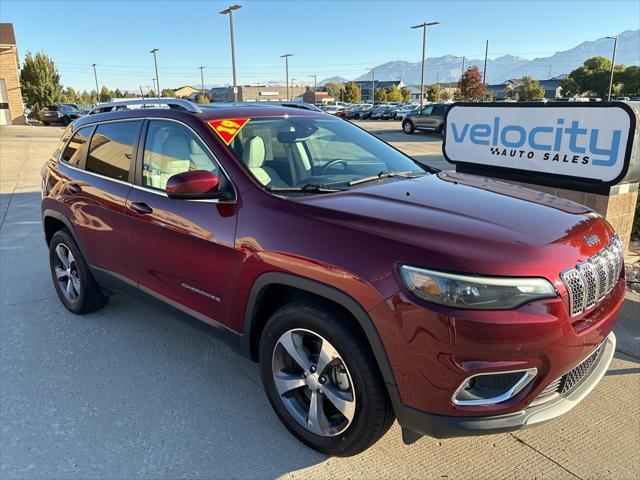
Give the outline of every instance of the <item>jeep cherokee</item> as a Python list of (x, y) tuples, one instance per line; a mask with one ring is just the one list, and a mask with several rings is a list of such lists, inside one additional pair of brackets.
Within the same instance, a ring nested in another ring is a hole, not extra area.
[(407, 444), (424, 435), (446, 437), (508, 431), (550, 420), (570, 410), (594, 388), (609, 367), (616, 345), (612, 329), (625, 293), (622, 244), (603, 217), (573, 202), (498, 181), (425, 167), (358, 127), (321, 112), (274, 106), (240, 104), (202, 108), (183, 100), (164, 99), (164, 108), (125, 108), (138, 102), (114, 103), (112, 111), (85, 116), (67, 128), (55, 153), (42, 170), (42, 215), (53, 283), (62, 304), (73, 313), (84, 314), (105, 306), (110, 295), (118, 293), (154, 303), (189, 319), (199, 320), (246, 357), (258, 362), (266, 394), (280, 420), (302, 442), (329, 455), (353, 455), (375, 443), (397, 418)]

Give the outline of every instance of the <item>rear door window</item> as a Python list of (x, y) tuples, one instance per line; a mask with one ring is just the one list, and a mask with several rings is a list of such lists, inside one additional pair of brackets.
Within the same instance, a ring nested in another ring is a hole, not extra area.
[(122, 181), (128, 181), (131, 167), (135, 143), (142, 121), (126, 121), (109, 123), (98, 125), (92, 137), (85, 169), (91, 172)]
[(435, 115), (443, 115), (444, 113), (444, 106), (437, 106), (433, 108), (432, 114)]
[[(64, 162), (74, 166), (78, 166), (81, 159), (93, 127), (91, 125), (80, 129), (75, 133), (64, 149), (61, 159)], [(72, 129), (69, 126), (69, 131)]]

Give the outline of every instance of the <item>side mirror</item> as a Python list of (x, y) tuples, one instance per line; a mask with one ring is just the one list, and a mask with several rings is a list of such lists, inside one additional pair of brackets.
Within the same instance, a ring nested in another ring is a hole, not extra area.
[(219, 190), (219, 178), (214, 174), (205, 170), (196, 170), (179, 173), (169, 178), (165, 190), (169, 198), (178, 199), (211, 199), (224, 197), (224, 192)]

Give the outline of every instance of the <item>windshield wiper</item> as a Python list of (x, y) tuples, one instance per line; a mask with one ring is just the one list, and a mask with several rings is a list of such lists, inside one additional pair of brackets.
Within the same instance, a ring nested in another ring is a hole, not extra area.
[(421, 176), (426, 175), (426, 173), (416, 172), (400, 172), (386, 171), (382, 171), (375, 176), (365, 177), (351, 181), (346, 185), (352, 186), (364, 183), (375, 181), (386, 178), (396, 177), (409, 178), (416, 178)]
[(268, 187), (268, 190), (275, 193), (301, 192), (318, 193), (332, 193), (337, 192), (344, 191), (344, 189), (328, 187), (320, 184), (307, 184), (301, 187)]

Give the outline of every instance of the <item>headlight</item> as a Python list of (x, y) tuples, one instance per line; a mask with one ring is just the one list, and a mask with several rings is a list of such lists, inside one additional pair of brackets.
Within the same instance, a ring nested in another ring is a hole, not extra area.
[(421, 299), (431, 302), (456, 308), (484, 310), (504, 310), (513, 309), (536, 299), (557, 297), (557, 293), (550, 282), (542, 278), (492, 277), (485, 277), (453, 274), (422, 269), (403, 265), (400, 269), (401, 276), (408, 289)]

